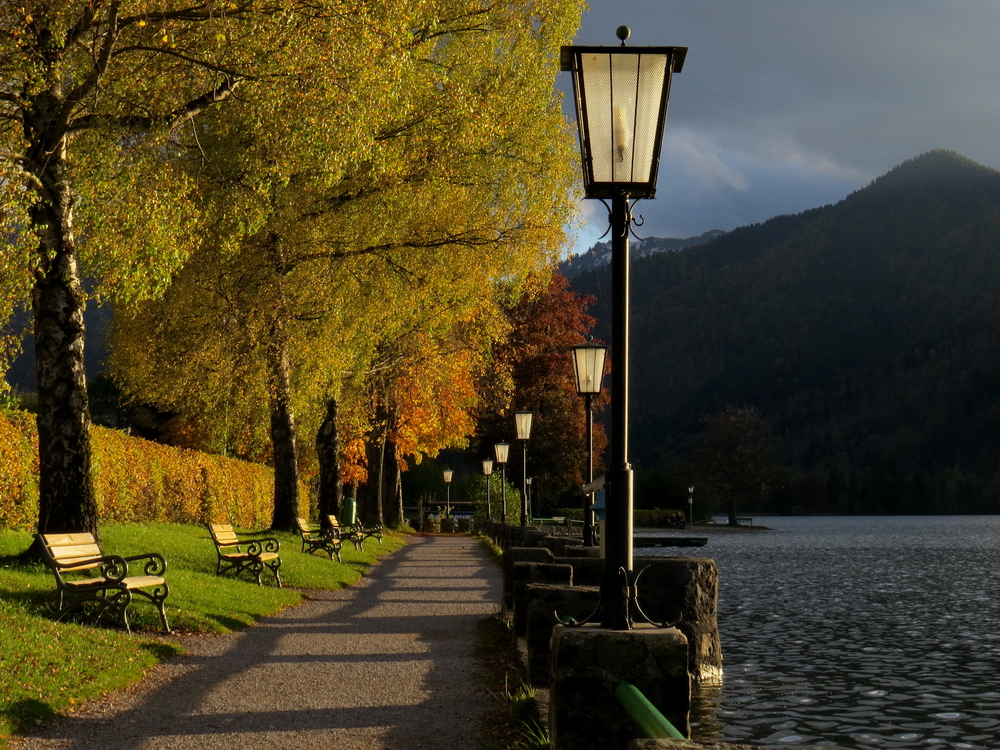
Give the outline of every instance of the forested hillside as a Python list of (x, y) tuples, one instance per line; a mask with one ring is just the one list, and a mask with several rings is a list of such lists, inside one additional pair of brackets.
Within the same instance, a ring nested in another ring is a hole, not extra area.
[[(865, 513), (1000, 512), (1000, 310), (1000, 174), (951, 152), (934, 151), (907, 162), (837, 204), (735, 230), (703, 246), (636, 260), (633, 264), (633, 378), (632, 427), (634, 459), (640, 471), (661, 465), (671, 455), (688, 456), (703, 417), (727, 403), (758, 406), (776, 432), (780, 463), (793, 468), (787, 489), (774, 496), (772, 508)], [(607, 270), (584, 274), (572, 282), (574, 290), (599, 297), (591, 311), (599, 318), (599, 334), (607, 341)]]

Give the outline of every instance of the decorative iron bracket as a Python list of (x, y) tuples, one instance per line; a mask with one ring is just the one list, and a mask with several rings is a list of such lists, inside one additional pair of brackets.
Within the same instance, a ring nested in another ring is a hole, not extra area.
[[(684, 613), (679, 613), (676, 619), (672, 621), (656, 622), (646, 614), (638, 604), (638, 586), (641, 576), (651, 566), (647, 565), (638, 572), (628, 571), (621, 567), (618, 572), (621, 583), (621, 593), (625, 600), (625, 605), (624, 609), (629, 630), (635, 623), (633, 612), (639, 615), (641, 621), (662, 629), (674, 627), (681, 622)], [(603, 602), (600, 598), (594, 610), (581, 621), (571, 617), (565, 619), (561, 618), (557, 612), (552, 611), (557, 622), (567, 627), (579, 627), (586, 624), (597, 621), (596, 616), (603, 606)]]

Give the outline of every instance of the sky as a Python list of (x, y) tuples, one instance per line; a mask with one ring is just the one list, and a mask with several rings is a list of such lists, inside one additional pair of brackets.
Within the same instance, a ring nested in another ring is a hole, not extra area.
[[(655, 201), (640, 201), (635, 211), (646, 219), (639, 236), (690, 237), (714, 229), (727, 230), (839, 201), (906, 160), (934, 149), (949, 149), (991, 168), (1000, 167), (1000, 5), (996, 0), (591, 0), (574, 45), (615, 45), (618, 25), (630, 26), (629, 46), (688, 46), (684, 69), (673, 78)], [(584, 225), (577, 232), (573, 252), (585, 252), (607, 228), (607, 211), (598, 200), (580, 200)], [(559, 73), (558, 86), (566, 95), (564, 108), (575, 122), (570, 73)]]

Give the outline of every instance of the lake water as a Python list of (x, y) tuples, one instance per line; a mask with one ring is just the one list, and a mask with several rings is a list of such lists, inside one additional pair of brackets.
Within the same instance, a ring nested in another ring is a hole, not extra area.
[(758, 533), (712, 534), (703, 554), (715, 558), (720, 573), (719, 622), (724, 658), (724, 681), (720, 687), (701, 690), (692, 718), (696, 738), (779, 746), (809, 745), (860, 750), (891, 748), (1000, 750), (1000, 516), (960, 517), (848, 517), (756, 519), (775, 531)]

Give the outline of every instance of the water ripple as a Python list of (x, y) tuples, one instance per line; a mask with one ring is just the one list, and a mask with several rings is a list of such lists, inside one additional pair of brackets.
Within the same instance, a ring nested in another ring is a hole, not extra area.
[(1000, 536), (987, 527), (994, 517), (898, 517), (890, 518), (768, 519), (774, 533), (712, 535), (708, 549), (720, 569), (719, 619), (725, 662), (723, 686), (697, 692), (692, 717), (696, 739), (781, 745), (791, 743), (862, 750), (937, 748), (944, 750), (985, 750), (1000, 748), (1000, 580)]

